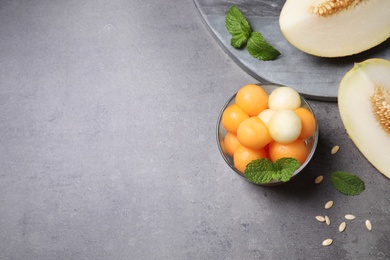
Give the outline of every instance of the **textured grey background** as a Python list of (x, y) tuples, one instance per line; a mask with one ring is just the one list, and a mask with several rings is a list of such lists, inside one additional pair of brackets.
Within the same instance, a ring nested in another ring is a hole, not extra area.
[[(320, 134), (318, 150), (308, 168), (290, 183), (279, 187), (265, 188), (245, 182), (229, 169), (219, 154), (216, 144), (216, 121), (221, 108), (228, 98), (243, 85), (257, 81), (237, 66), (222, 50), (208, 30), (192, 0), (162, 2), (158, 4), (142, 0), (52, 1), (0, 0), (0, 260), (39, 259), (219, 259), (390, 259), (389, 181), (374, 169), (361, 155), (348, 138), (341, 123), (336, 103), (310, 101), (319, 120)], [(355, 173), (365, 181), (366, 189), (360, 196), (348, 197), (337, 193), (330, 184), (329, 174), (337, 169)], [(336, 228), (346, 213), (356, 214), (357, 219), (349, 223), (346, 231), (340, 235)], [(320, 214), (328, 214), (333, 222), (329, 227), (316, 221), (314, 217)], [(318, 186), (313, 185), (313, 179), (320, 174), (326, 175), (324, 182)], [(322, 240), (333, 236), (334, 244), (327, 248), (321, 247)], [(322, 206), (331, 198), (336, 202), (333, 208), (326, 212)], [(368, 233), (363, 224), (368, 217), (373, 222), (373, 230)], [(342, 147), (337, 155), (330, 155), (331, 148), (336, 144)]]
[[(360, 62), (369, 58), (383, 58), (390, 59), (390, 39), (376, 47), (362, 53), (350, 56), (337, 58), (322, 58), (313, 56), (302, 52), (291, 45), (285, 38), (280, 30), (279, 23), (279, 14), (286, 0), (194, 0), (207, 25), (217, 41), (233, 60), (243, 69), (259, 81), (266, 81), (285, 85), (293, 87), (303, 94), (309, 97), (320, 100), (336, 101), (337, 97), (338, 85), (346, 71), (350, 70), (355, 62)], [(260, 61), (254, 58), (244, 49), (234, 49), (230, 44), (231, 35), (226, 31), (225, 20), (226, 14), (232, 5), (237, 6), (247, 18), (253, 30), (261, 33), (268, 42), (282, 53), (276, 60), (270, 61)], [(389, 12), (388, 16), (390, 17), (390, 8), (388, 8)]]

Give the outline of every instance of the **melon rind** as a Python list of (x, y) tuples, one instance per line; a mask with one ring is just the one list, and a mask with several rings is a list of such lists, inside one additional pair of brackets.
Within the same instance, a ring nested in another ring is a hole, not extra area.
[(390, 0), (364, 0), (354, 7), (326, 17), (322, 17), (308, 11), (310, 7), (325, 1), (313, 0), (287, 0), (281, 11), (279, 19), (279, 23), (281, 31), (287, 40), (294, 46), (302, 51), (316, 56), (327, 57), (339, 57), (353, 55), (369, 49), (387, 40), (390, 36)]
[(370, 99), (374, 92), (374, 86), (382, 86), (390, 91), (390, 60), (376, 59), (369, 59), (360, 63), (356, 63), (352, 69), (344, 76), (340, 83), (338, 94), (338, 105), (341, 118), (345, 128), (349, 136), (360, 151), (375, 168), (390, 179), (390, 134), (386, 133), (376, 120)]

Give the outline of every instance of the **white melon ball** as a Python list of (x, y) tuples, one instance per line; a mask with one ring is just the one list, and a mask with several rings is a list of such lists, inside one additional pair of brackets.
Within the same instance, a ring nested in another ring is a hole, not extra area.
[(271, 136), (276, 142), (284, 144), (290, 143), (294, 141), (299, 137), (301, 130), (301, 122), (300, 118), (294, 111), (290, 110), (277, 110), (272, 116), (269, 121), (268, 126), (269, 131)]
[(263, 111), (259, 113), (258, 117), (262, 120), (265, 125), (268, 126), (268, 123), (273, 114), (277, 111), (276, 110), (270, 109), (267, 109), (263, 110)]
[(280, 110), (287, 109), (294, 110), (300, 107), (301, 105), (301, 100), (300, 96), (298, 92), (292, 88), (288, 87), (279, 87), (272, 91), (272, 92), (269, 97), (269, 102), (268, 104), (270, 109), (276, 110)]

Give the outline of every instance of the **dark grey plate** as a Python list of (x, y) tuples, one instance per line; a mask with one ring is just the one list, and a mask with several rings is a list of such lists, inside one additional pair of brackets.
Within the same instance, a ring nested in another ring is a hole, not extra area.
[[(312, 99), (332, 101), (336, 101), (339, 83), (345, 73), (352, 68), (355, 62), (360, 62), (369, 58), (381, 58), (390, 59), (390, 39), (375, 48), (359, 54), (341, 58), (322, 58), (309, 55), (300, 51), (288, 43), (282, 34), (280, 30), (278, 21), (280, 12), (285, 0), (251, 0), (237, 1), (209, 0), (194, 0), (195, 4), (215, 38), (232, 59), (243, 69), (252, 76), (261, 82), (267, 82), (276, 83), (289, 86), (294, 88), (305, 96)], [(250, 56), (246, 50), (237, 50), (230, 46), (230, 36), (225, 27), (225, 16), (227, 12), (232, 5), (237, 6), (244, 14), (247, 18), (253, 30), (261, 33), (267, 41), (283, 54), (273, 61), (261, 61)]]

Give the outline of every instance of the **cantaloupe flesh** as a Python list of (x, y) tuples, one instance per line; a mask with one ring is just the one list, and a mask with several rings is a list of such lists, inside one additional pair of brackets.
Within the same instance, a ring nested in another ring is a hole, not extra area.
[(325, 1), (311, 0), (287, 0), (281, 11), (279, 22), (281, 30), (286, 39), (295, 47), (305, 52), (316, 56), (329, 57), (337, 57), (346, 56), (358, 53), (371, 48), (383, 42), (390, 37), (390, 0), (364, 0), (353, 8), (349, 8), (336, 14), (325, 17), (321, 17), (308, 11), (310, 7)]
[(382, 59), (371, 59), (364, 62), (355, 64), (354, 68), (345, 75), (340, 84), (338, 95), (338, 104), (341, 118), (348, 134), (356, 146), (372, 165), (379, 171), (390, 179), (390, 135), (381, 128), (374, 115), (370, 98), (373, 94), (375, 85), (386, 87), (385, 88), (390, 91), (390, 61)]

